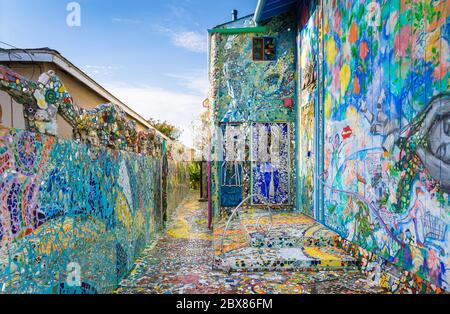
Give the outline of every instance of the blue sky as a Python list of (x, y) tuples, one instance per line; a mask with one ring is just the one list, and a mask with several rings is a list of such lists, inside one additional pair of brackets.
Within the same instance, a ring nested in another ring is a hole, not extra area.
[(0, 0), (0, 40), (21, 48), (49, 47), (56, 50), (92, 77), (116, 96), (146, 118), (150, 117), (170, 121), (186, 130), (181, 139), (186, 145), (192, 145), (191, 121), (203, 110), (201, 104), (207, 93), (207, 29), (230, 20), (232, 9), (238, 9), (240, 17), (253, 13), (258, 0), (149, 0), (145, 1), (119, 0), (110, 1), (102, 0), (79, 0), (81, 11), (81, 27), (68, 27), (66, 23), (68, 0)]

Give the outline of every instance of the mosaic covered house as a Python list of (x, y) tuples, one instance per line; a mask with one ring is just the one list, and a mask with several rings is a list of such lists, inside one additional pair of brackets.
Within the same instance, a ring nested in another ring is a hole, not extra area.
[[(223, 209), (236, 207), (246, 196), (251, 196), (251, 203), (260, 205), (269, 202), (278, 208), (291, 209), (295, 206), (295, 172), (294, 159), (295, 113), (295, 21), (291, 13), (270, 20), (260, 29), (253, 29), (254, 20), (251, 16), (217, 27), (210, 31), (211, 47), (210, 67), (212, 88), (211, 90), (215, 148), (213, 158), (216, 162), (212, 165), (212, 189), (217, 192), (213, 194), (212, 205), (216, 213), (220, 213)], [(268, 144), (268, 150), (259, 149), (261, 141)]]
[(214, 134), (211, 155), (211, 184), (210, 202), (212, 215), (217, 218), (227, 213), (244, 199), (249, 207), (269, 203), (273, 209), (298, 210), (340, 234), (335, 244), (346, 248), (359, 257), (364, 268), (378, 270), (378, 282), (396, 292), (403, 280), (421, 291), (449, 290), (450, 280), (449, 270), (450, 247), (449, 230), (450, 155), (449, 32), (450, 28), (449, 3), (443, 0), (406, 1), (284, 0), (259, 1), (256, 14), (210, 29), (210, 97)]

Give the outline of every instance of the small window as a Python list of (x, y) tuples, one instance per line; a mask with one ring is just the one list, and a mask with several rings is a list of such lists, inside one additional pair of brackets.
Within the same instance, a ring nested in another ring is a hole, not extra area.
[(264, 38), (264, 60), (267, 61), (272, 61), (276, 60), (276, 52), (275, 39), (273, 38)]
[(272, 61), (276, 60), (276, 48), (275, 39), (270, 37), (260, 37), (258, 38), (253, 38), (253, 60), (256, 61)]
[(256, 61), (264, 61), (264, 39), (262, 38), (253, 38), (253, 60)]

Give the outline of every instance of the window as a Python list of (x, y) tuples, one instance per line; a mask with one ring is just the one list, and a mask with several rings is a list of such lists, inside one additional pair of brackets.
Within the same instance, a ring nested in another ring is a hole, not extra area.
[(256, 61), (272, 61), (276, 60), (276, 48), (275, 39), (270, 37), (256, 37), (254, 38), (253, 39), (253, 60)]
[(262, 38), (253, 38), (253, 60), (256, 61), (264, 61), (264, 39)]

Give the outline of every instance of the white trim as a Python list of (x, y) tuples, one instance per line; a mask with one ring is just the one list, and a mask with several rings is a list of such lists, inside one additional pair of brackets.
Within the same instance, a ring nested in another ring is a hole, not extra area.
[(263, 9), (265, 5), (266, 0), (258, 0), (258, 1), (254, 16), (254, 20), (257, 26), (259, 24), (263, 11)]
[(18, 51), (10, 50), (12, 51), (4, 50), (0, 50), (0, 61), (3, 62), (52, 62), (52, 55), (47, 52), (29, 52), (29, 53), (22, 51)]

